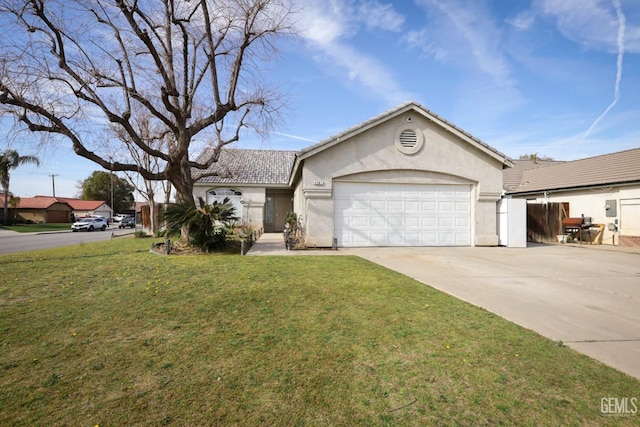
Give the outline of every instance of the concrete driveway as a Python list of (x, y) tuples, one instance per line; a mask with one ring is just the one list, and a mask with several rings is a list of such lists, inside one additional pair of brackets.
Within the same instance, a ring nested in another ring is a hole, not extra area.
[(527, 248), (489, 248), (485, 247), (443, 248), (374, 248), (346, 249), (339, 252), (354, 254), (404, 274), (454, 296), (486, 309), (555, 341), (561, 340), (565, 345), (640, 379), (640, 254), (608, 250), (595, 246), (535, 245)]

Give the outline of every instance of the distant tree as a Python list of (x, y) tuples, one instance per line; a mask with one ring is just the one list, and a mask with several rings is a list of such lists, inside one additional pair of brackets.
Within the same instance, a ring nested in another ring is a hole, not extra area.
[(16, 168), (21, 165), (31, 163), (39, 166), (40, 163), (37, 157), (28, 155), (20, 156), (18, 152), (14, 150), (5, 150), (0, 157), (0, 181), (4, 194), (4, 217), (3, 224), (9, 224), (9, 214), (8, 210), (9, 206), (9, 195), (10, 173), (11, 170)]
[(133, 193), (135, 188), (125, 180), (112, 173), (104, 171), (94, 171), (89, 177), (82, 181), (81, 186), (82, 192), (80, 197), (84, 200), (96, 200), (105, 201), (111, 206), (115, 213), (129, 209), (134, 201)]
[(539, 153), (534, 153), (532, 154), (524, 154), (519, 156), (518, 160), (529, 160), (535, 162), (539, 161), (537, 160), (544, 161), (554, 161), (555, 159), (550, 156), (542, 155), (537, 154)]
[(12, 220), (14, 224), (15, 223), (17, 218), (17, 209), (20, 203), (21, 199), (21, 198), (12, 194), (9, 197), (9, 205), (13, 210), (13, 216)]

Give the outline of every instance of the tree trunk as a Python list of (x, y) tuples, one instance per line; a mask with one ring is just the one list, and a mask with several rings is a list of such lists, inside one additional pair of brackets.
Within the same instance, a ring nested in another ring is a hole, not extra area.
[[(175, 189), (175, 197), (177, 204), (185, 203), (195, 206), (195, 203), (193, 195), (193, 180), (190, 167), (187, 156), (181, 156), (180, 162), (170, 163), (167, 166), (167, 180), (172, 184)], [(183, 226), (181, 230), (180, 242), (186, 245), (189, 241), (189, 231), (187, 227)]]
[(8, 189), (5, 188), (4, 195), (4, 210), (3, 208), (4, 213), (4, 217), (3, 224), (6, 225), (10, 225), (9, 222), (8, 200)]

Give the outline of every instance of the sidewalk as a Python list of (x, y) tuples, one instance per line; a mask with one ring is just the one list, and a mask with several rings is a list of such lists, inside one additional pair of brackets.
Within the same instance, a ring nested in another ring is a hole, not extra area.
[(3, 228), (0, 228), (0, 237), (9, 236), (14, 236), (22, 234), (15, 231), (7, 230)]
[(261, 256), (269, 255), (288, 256), (311, 255), (347, 255), (346, 253), (331, 249), (312, 249), (290, 250), (286, 250), (282, 233), (264, 233), (253, 245), (246, 255)]
[[(284, 243), (283, 237), (281, 233), (264, 233), (254, 244), (247, 254), (259, 256), (270, 255), (282, 255), (286, 256), (297, 255), (345, 255), (352, 254), (349, 248), (335, 250), (328, 248), (316, 249), (286, 250)], [(636, 254), (640, 255), (640, 247), (603, 245), (577, 244), (572, 243), (558, 244), (548, 244), (528, 243), (527, 247), (548, 246), (557, 246), (580, 249), (591, 250), (598, 250), (612, 252), (618, 252)]]

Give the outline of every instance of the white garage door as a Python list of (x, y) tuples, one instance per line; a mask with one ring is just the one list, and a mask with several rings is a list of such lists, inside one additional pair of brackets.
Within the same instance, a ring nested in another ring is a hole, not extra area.
[(335, 183), (333, 188), (335, 213), (335, 236), (338, 240), (338, 245), (344, 247), (381, 246), (469, 246), (471, 233), (470, 194), (470, 186), (456, 185), (430, 185), (363, 183)]

